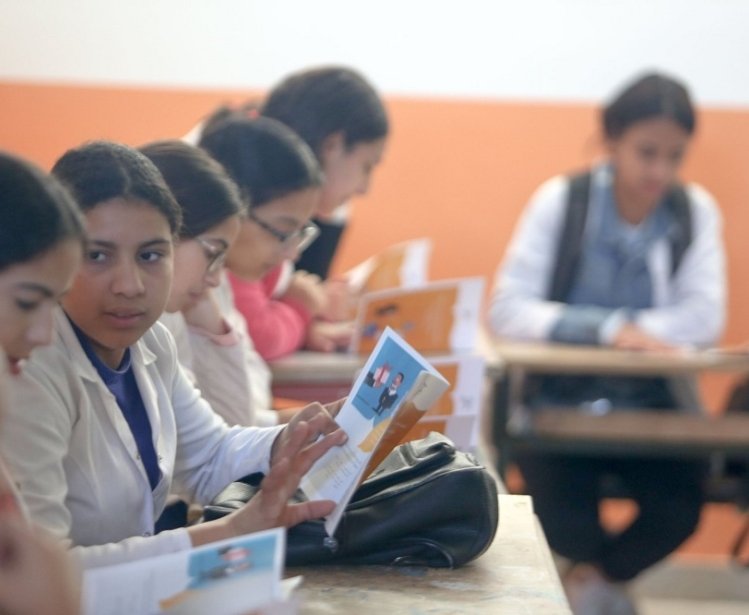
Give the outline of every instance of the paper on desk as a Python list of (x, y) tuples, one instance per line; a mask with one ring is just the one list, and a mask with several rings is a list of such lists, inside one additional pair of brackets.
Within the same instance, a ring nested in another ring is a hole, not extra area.
[(414, 288), (401, 288), (368, 293), (360, 296), (351, 348), (353, 353), (366, 354), (370, 352), (381, 332), (387, 327), (391, 327), (406, 339), (414, 348), (424, 353), (447, 353), (473, 350), (477, 345), (484, 286), (484, 280), (480, 276), (428, 283)]
[(84, 574), (83, 591), (84, 613), (92, 615), (124, 615), (166, 613), (173, 615), (192, 613), (210, 613), (214, 615), (233, 615), (267, 607), (269, 613), (282, 608), (283, 603), (292, 603), (291, 598), (286, 595), (281, 581), (285, 548), (285, 530), (278, 528), (213, 543), (189, 550), (125, 563), (86, 570)]
[(336, 502), (336, 509), (326, 518), (325, 529), (332, 536), (348, 502), (363, 476), (370, 461), (384, 458), (410, 428), (436, 401), (450, 384), (443, 376), (391, 329), (387, 328), (381, 336), (356, 380), (346, 401), (336, 417), (336, 421), (349, 437), (344, 446), (332, 448), (316, 462), (301, 482), (301, 488), (310, 500), (329, 499)]
[(355, 293), (369, 292), (392, 288), (408, 288), (426, 283), (428, 279), (428, 265), (432, 248), (432, 241), (427, 238), (420, 238), (396, 244), (375, 255), (348, 271), (344, 276), (348, 280), (349, 286)]

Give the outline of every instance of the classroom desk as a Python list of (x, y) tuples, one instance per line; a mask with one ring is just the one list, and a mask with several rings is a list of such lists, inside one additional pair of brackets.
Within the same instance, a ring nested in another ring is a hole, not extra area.
[(364, 365), (366, 358), (346, 353), (328, 353), (300, 351), (291, 355), (274, 361), (269, 364), (272, 376), (272, 388), (274, 397), (311, 401), (331, 402), (347, 395), (359, 371)]
[(523, 404), (523, 386), (528, 375), (553, 373), (628, 376), (694, 376), (707, 371), (727, 372), (740, 374), (749, 372), (749, 356), (708, 352), (662, 353), (648, 353), (583, 346), (498, 342), (494, 348), (504, 365), (505, 375), (495, 391), (493, 422), (493, 443), (498, 448), (499, 470), (503, 476), (508, 459), (508, 449), (532, 448), (567, 453), (706, 457), (717, 452), (735, 456), (749, 457), (749, 416), (709, 417), (700, 414), (670, 413), (642, 410), (595, 415), (576, 409), (540, 409), (531, 413)]
[[(274, 397), (311, 401), (330, 402), (345, 396), (349, 393), (352, 384), (368, 357), (344, 353), (328, 353), (300, 351), (269, 363), (272, 376), (272, 388)], [(483, 333), (479, 337), (476, 350), (485, 360), (487, 376), (495, 379), (500, 371), (497, 357), (487, 336)], [(449, 356), (448, 352), (439, 356)]]
[(290, 568), (286, 571), (289, 576), (300, 574), (305, 577), (300, 592), (301, 602), (300, 615), (313, 615), (407, 613), (411, 615), (450, 615), (458, 613), (490, 613), (494, 615), (529, 613), (536, 615), (571, 614), (547, 544), (533, 511), (529, 496), (499, 495), (500, 521), (496, 537), (489, 550), (476, 560), (458, 569), (403, 568), (376, 566), (329, 566)]

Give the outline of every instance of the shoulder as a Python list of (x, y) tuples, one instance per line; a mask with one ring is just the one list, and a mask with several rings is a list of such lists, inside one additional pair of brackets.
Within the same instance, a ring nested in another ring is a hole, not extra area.
[(543, 182), (533, 193), (522, 215), (521, 224), (527, 231), (534, 229), (539, 231), (544, 230), (549, 233), (554, 233), (559, 229), (566, 210), (566, 204), (569, 192), (570, 178), (564, 175), (558, 175)]
[(691, 209), (697, 220), (720, 219), (721, 215), (717, 202), (711, 193), (698, 183), (687, 183), (683, 187), (689, 199)]
[(570, 180), (570, 176), (560, 174), (544, 181), (534, 192), (531, 197), (530, 202), (540, 207), (553, 208), (559, 208), (566, 202), (569, 192)]
[(168, 372), (173, 373), (177, 371), (178, 357), (177, 347), (173, 336), (169, 329), (160, 322), (157, 321), (141, 338), (133, 348), (140, 354), (140, 359), (144, 364), (156, 363), (157, 369), (161, 372)]

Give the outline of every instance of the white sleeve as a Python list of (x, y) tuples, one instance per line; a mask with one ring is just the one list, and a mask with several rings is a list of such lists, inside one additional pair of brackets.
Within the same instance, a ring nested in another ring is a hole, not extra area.
[(71, 515), (65, 503), (68, 492), (67, 478), (63, 463), (68, 454), (73, 424), (75, 420), (71, 392), (66, 390), (55, 391), (54, 385), (43, 372), (27, 362), (22, 373), (14, 377), (9, 390), (9, 404), (2, 431), (2, 449), (10, 471), (19, 488), (26, 508), (32, 520), (60, 538), (65, 539), (69, 536), (72, 525)]
[(89, 546), (75, 546), (70, 549), (71, 554), (83, 569), (87, 569), (124, 563), (141, 559), (188, 550), (192, 548), (192, 543), (186, 527), (162, 532), (154, 536), (146, 537), (137, 536), (125, 539), (120, 542)]
[(213, 336), (189, 326), (189, 338), (193, 356), (193, 371), (198, 387), (213, 409), (230, 425), (251, 425), (256, 424), (250, 377), (248, 370), (247, 346), (237, 332), (229, 326), (231, 339), (229, 335)]
[(230, 427), (220, 418), (192, 384), (177, 361), (175, 353), (174, 362), (174, 375), (172, 385), (172, 400), (177, 432), (177, 454), (174, 477), (175, 483), (186, 490), (194, 501), (205, 504), (231, 482), (245, 475), (257, 472), (267, 473), (269, 469), (271, 446), (284, 426), (263, 428), (257, 427)]
[(638, 312), (635, 322), (651, 335), (673, 344), (705, 346), (716, 344), (723, 331), (726, 318), (726, 285), (725, 256), (722, 235), (722, 219), (715, 201), (705, 190), (695, 185), (690, 185), (688, 189), (692, 214), (692, 240), (674, 277), (670, 282), (670, 291), (665, 304)]
[(515, 339), (536, 340), (547, 339), (563, 311), (564, 304), (546, 300), (548, 286), (556, 254), (556, 247), (562, 224), (568, 187), (566, 178), (559, 176), (544, 183), (532, 197), (517, 226), (503, 262), (497, 273), (489, 311), (489, 324), (496, 334)]
[(228, 325), (233, 329), (240, 339), (245, 375), (249, 382), (254, 414), (260, 425), (265, 424), (260, 415), (272, 407), (272, 399), (271, 384), (272, 376), (268, 365), (255, 349), (253, 342), (247, 328), (246, 320), (236, 308), (234, 304), (233, 294), (228, 280), (224, 277), (220, 286), (215, 291), (221, 312)]

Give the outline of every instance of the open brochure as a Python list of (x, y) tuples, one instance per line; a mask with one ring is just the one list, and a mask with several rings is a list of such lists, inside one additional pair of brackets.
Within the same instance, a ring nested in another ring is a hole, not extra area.
[(171, 615), (201, 613), (216, 615), (234, 615), (251, 612), (266, 615), (296, 612), (295, 602), (289, 595), (289, 583), (281, 581), (285, 548), (285, 530), (278, 528), (213, 543), (192, 549), (120, 564), (85, 570), (83, 589), (85, 615), (133, 615), (163, 613)]
[(414, 288), (402, 288), (366, 293), (360, 298), (355, 324), (355, 331), (351, 344), (352, 353), (369, 354), (381, 332), (387, 327), (394, 329), (414, 347), (424, 354), (445, 354), (458, 351), (471, 351), (477, 344), (484, 288), (484, 280), (480, 276), (428, 283)]
[(302, 480), (301, 489), (310, 500), (327, 499), (335, 501), (337, 506), (326, 519), (325, 527), (329, 536), (333, 535), (348, 502), (359, 484), (401, 440), (408, 431), (433, 405), (449, 386), (448, 381), (392, 329), (386, 327), (356, 380), (346, 401), (336, 417), (336, 421), (349, 437), (344, 445), (331, 449), (316, 462)]
[(420, 238), (396, 244), (375, 255), (348, 271), (344, 276), (347, 280), (352, 291), (358, 294), (393, 288), (408, 288), (426, 283), (428, 279), (428, 265), (432, 248), (432, 241), (427, 238)]

